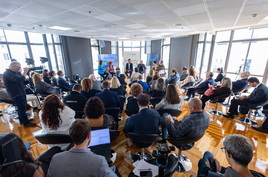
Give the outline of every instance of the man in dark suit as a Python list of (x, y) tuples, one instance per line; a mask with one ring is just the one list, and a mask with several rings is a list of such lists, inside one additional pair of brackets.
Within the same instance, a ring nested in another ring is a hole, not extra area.
[(143, 91), (146, 92), (148, 91), (149, 87), (147, 83), (145, 82), (143, 82), (143, 76), (144, 75), (140, 74), (139, 73), (138, 80), (136, 83), (138, 83), (143, 87)]
[(234, 93), (239, 92), (246, 88), (248, 85), (247, 81), (249, 76), (250, 76), (250, 72), (246, 71), (244, 72), (240, 75), (241, 79), (236, 81), (233, 81), (232, 84), (232, 90)]
[(59, 70), (57, 73), (58, 77), (57, 80), (57, 84), (60, 86), (65, 87), (71, 90), (72, 90), (73, 85), (69, 85), (63, 77), (64, 75), (63, 71)]
[[(125, 72), (126, 76), (130, 78), (132, 74), (133, 70), (133, 64), (131, 63), (131, 59), (128, 59), (128, 63), (126, 65)], [(129, 77), (128, 75), (129, 72)]]
[(96, 94), (95, 96), (99, 97), (104, 103), (105, 108), (116, 108), (121, 107), (121, 103), (117, 92), (110, 91), (109, 88), (110, 90), (110, 85), (107, 81), (103, 81), (102, 83), (102, 87), (103, 91)]
[(238, 99), (234, 99), (231, 101), (231, 105), (229, 109), (229, 113), (225, 115), (222, 116), (233, 119), (234, 117), (234, 115), (238, 115), (238, 111), (237, 110), (239, 105), (250, 107), (254, 107), (258, 105), (260, 103), (264, 101), (268, 100), (268, 89), (266, 86), (259, 82), (259, 81), (256, 77), (252, 77), (247, 80), (249, 86), (254, 87), (256, 87), (255, 88), (251, 94), (249, 95), (251, 96), (246, 97), (240, 96), (242, 97), (238, 97)]
[[(139, 107), (139, 111), (137, 114), (130, 116), (130, 118), (126, 120), (125, 127), (123, 131), (126, 135), (128, 132), (132, 132), (140, 134), (155, 134), (159, 133), (160, 117), (159, 113), (154, 109), (150, 109), (148, 108), (150, 100), (147, 94), (142, 93), (137, 96), (137, 102)], [(146, 144), (138, 142), (132, 142), (139, 147), (142, 145), (148, 146), (148, 148), (151, 144)]]
[(186, 95), (187, 97), (186, 96), (185, 100), (189, 100), (192, 96), (193, 98), (195, 94), (195, 91), (200, 90), (206, 91), (209, 87), (209, 83), (210, 85), (214, 85), (213, 74), (213, 72), (208, 72), (206, 73), (206, 77), (207, 79), (203, 82), (201, 83), (197, 86), (192, 87), (188, 89), (188, 91)]
[(118, 78), (121, 85), (126, 86), (127, 84), (125, 81), (125, 75), (124, 74), (120, 74), (117, 78)]

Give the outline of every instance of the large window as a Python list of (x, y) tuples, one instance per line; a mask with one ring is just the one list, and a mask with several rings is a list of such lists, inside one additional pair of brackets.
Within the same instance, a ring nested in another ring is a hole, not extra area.
[(91, 39), (91, 47), (92, 57), (93, 65), (94, 75), (97, 76), (98, 74), (98, 66), (99, 62), (98, 61), (99, 49), (99, 45), (98, 40), (94, 39)]
[(166, 76), (168, 76), (169, 68), (170, 51), (170, 38), (166, 38), (162, 40), (162, 58), (161, 58), (163, 61), (163, 63), (165, 67)]

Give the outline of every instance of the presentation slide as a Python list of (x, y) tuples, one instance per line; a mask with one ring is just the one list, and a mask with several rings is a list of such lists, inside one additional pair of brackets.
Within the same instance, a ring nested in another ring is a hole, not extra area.
[(97, 146), (99, 145), (110, 144), (110, 138), (109, 129), (100, 129), (102, 130), (97, 130), (91, 131), (91, 140), (89, 145), (87, 146), (90, 147)]
[(158, 57), (158, 53), (154, 53), (150, 54), (147, 54), (147, 66), (152, 66), (153, 65), (153, 61), (156, 61), (157, 63)]
[(117, 58), (117, 54), (99, 54), (98, 57), (98, 61), (101, 60), (102, 60), (104, 65), (107, 66), (108, 66), (108, 62), (111, 61), (113, 62), (113, 66), (116, 67), (118, 67)]

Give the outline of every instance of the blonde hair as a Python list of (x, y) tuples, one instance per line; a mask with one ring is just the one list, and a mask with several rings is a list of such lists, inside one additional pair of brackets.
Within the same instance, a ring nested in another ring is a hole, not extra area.
[(41, 75), (38, 73), (34, 74), (32, 77), (34, 85), (35, 84), (39, 83), (41, 80)]
[(152, 68), (149, 72), (149, 77), (153, 77), (153, 70)]
[(115, 89), (115, 88), (119, 88), (121, 85), (118, 78), (114, 76), (114, 78), (113, 76), (111, 80), (111, 84), (110, 88)]
[(232, 83), (230, 78), (226, 77), (225, 76), (222, 80), (222, 82), (221, 87), (225, 87), (230, 88), (231, 91), (232, 87)]
[(159, 91), (163, 91), (164, 93), (165, 89), (165, 82), (163, 78), (160, 78), (156, 80), (155, 89), (155, 90)]
[(81, 83), (82, 87), (82, 91), (89, 92), (92, 88), (93, 87), (92, 80), (89, 78), (86, 78), (82, 79)]

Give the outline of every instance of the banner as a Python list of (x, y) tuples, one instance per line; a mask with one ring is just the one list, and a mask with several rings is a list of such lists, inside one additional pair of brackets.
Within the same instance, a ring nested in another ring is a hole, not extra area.
[(152, 66), (153, 65), (153, 61), (156, 61), (157, 63), (158, 57), (158, 53), (155, 53), (151, 54), (147, 54), (147, 61), (146, 65), (148, 66)]
[(108, 66), (108, 62), (111, 61), (114, 63), (112, 64), (114, 67), (118, 67), (117, 58), (117, 54), (99, 54), (98, 57), (98, 61), (102, 60), (104, 65), (104, 66)]

